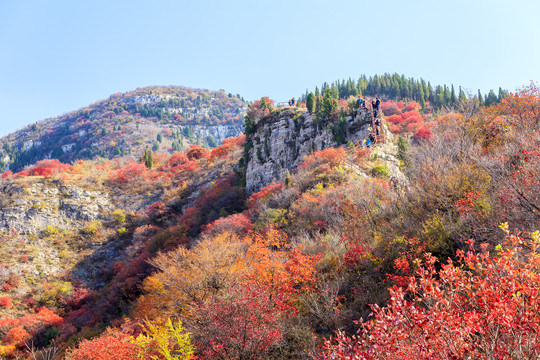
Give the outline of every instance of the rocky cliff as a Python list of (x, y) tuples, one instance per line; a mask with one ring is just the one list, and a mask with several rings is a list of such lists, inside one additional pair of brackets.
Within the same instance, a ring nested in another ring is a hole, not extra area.
[(103, 220), (114, 208), (108, 195), (98, 191), (88, 191), (72, 185), (64, 185), (58, 182), (36, 182), (31, 184), (13, 183), (4, 184), (0, 189), (1, 198), (0, 203), (0, 230), (7, 231), (15, 231), (21, 234), (36, 234), (45, 230), (48, 226), (63, 229), (74, 228), (74, 222), (82, 223), (97, 220)]
[(277, 109), (274, 114), (259, 121), (254, 132), (247, 135), (247, 150), (248, 158), (246, 174), (246, 191), (251, 194), (270, 184), (273, 180), (282, 180), (285, 176), (286, 170), (294, 170), (302, 161), (303, 157), (313, 151), (341, 145), (350, 141), (354, 143), (360, 141), (368, 136), (371, 123), (371, 115), (368, 109), (359, 110), (356, 114), (343, 114), (335, 119), (319, 120), (317, 116), (302, 109), (288, 107), (281, 109)]

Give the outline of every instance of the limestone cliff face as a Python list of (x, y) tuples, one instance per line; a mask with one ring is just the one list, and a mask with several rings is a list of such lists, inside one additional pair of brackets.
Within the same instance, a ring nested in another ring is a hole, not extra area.
[(279, 109), (271, 116), (263, 119), (257, 123), (256, 130), (251, 134), (247, 134), (248, 158), (246, 174), (246, 190), (248, 194), (254, 193), (275, 180), (282, 180), (285, 176), (286, 170), (294, 170), (302, 161), (303, 157), (313, 151), (341, 145), (350, 141), (354, 143), (368, 137), (368, 130), (371, 124), (371, 115), (369, 110), (364, 109), (353, 115), (344, 115), (332, 120), (319, 120), (315, 115), (296, 108)]
[(31, 184), (18, 184), (12, 183), (3, 185), (0, 189), (1, 198), (0, 203), (0, 231), (15, 231), (21, 234), (36, 234), (44, 230), (48, 225), (61, 229), (70, 229), (77, 225), (81, 226), (86, 222), (105, 218), (114, 208), (112, 201), (108, 195), (97, 191), (88, 191), (75, 186), (51, 182), (46, 184), (39, 182)]

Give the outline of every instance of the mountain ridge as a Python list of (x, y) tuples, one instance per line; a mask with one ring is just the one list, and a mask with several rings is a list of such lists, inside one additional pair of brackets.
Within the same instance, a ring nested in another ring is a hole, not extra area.
[(209, 147), (217, 147), (225, 138), (238, 136), (243, 130), (243, 117), (248, 105), (237, 95), (228, 94), (223, 90), (213, 91), (176, 86), (154, 87), (141, 88), (123, 93), (116, 93), (105, 99), (56, 117), (45, 119), (8, 135), (0, 139), (0, 171), (9, 170), (15, 171), (43, 159), (52, 158), (67, 163), (82, 159), (92, 159), (96, 157), (112, 158), (126, 156), (135, 159), (141, 156), (145, 148), (150, 148), (154, 151), (170, 153), (187, 148), (191, 143)]

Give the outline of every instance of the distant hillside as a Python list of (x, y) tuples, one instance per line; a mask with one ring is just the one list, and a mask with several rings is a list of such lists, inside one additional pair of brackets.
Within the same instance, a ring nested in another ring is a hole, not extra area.
[(243, 118), (247, 105), (239, 95), (226, 94), (224, 90), (212, 91), (173, 86), (140, 88), (126, 93), (117, 93), (106, 99), (73, 112), (39, 122), (0, 139), (0, 172), (9, 169), (15, 171), (44, 158), (58, 159), (65, 163), (80, 159), (92, 159), (98, 157), (111, 159), (118, 156), (128, 156), (138, 159), (147, 147), (155, 152), (170, 152), (184, 149), (190, 144), (196, 144), (207, 147), (216, 147), (225, 138), (239, 135), (243, 130)]

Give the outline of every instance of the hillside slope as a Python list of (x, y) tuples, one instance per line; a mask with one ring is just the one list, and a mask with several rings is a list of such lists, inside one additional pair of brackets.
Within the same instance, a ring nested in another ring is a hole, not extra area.
[(207, 147), (214, 147), (220, 144), (224, 138), (237, 136), (243, 132), (243, 117), (248, 105), (238, 95), (234, 96), (223, 91), (212, 91), (171, 86), (167, 87), (147, 87), (124, 93), (115, 94), (106, 99), (73, 112), (39, 122), (0, 139), (0, 171), (7, 170), (17, 171), (25, 166), (46, 158), (58, 159), (67, 164), (78, 159), (92, 159), (98, 157), (111, 158), (123, 156), (138, 159), (147, 147), (156, 152), (164, 152), (169, 153), (187, 148), (188, 144), (197, 144)]

